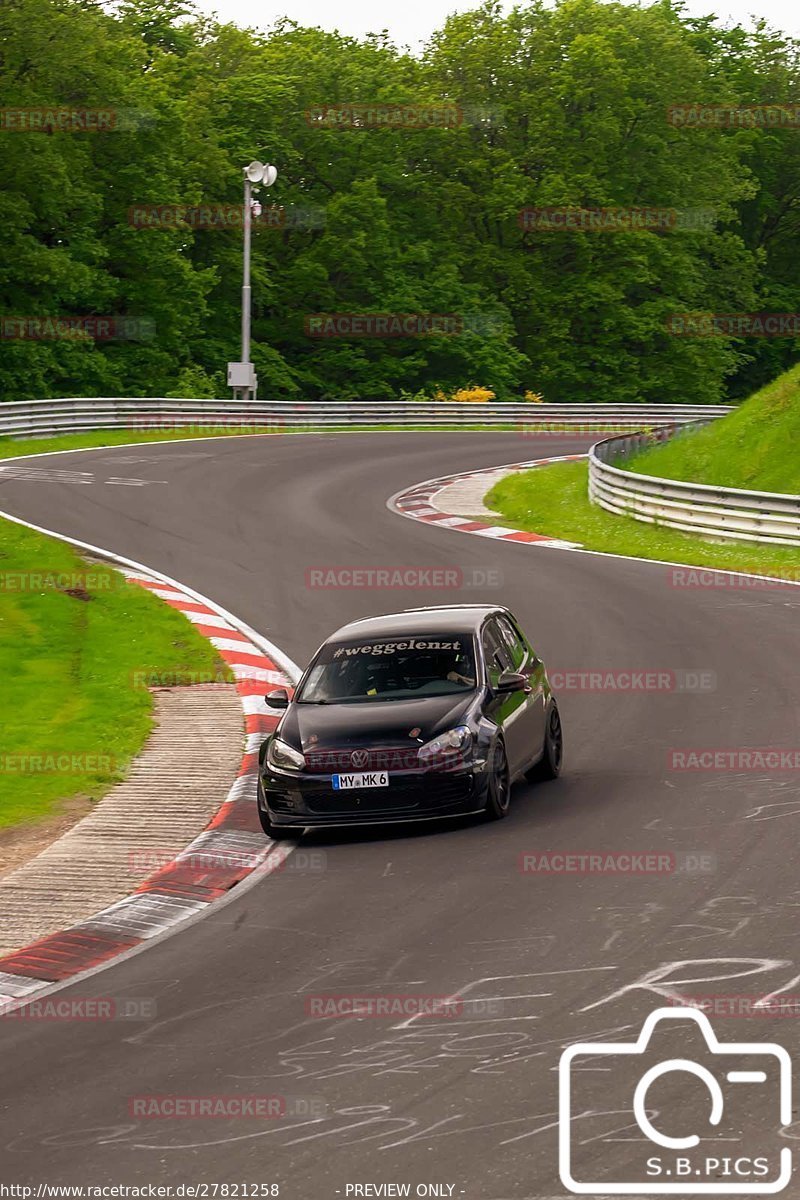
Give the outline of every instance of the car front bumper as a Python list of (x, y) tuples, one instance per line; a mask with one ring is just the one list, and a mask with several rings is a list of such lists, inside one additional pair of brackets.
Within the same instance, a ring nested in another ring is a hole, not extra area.
[(343, 825), (395, 823), (470, 815), (484, 810), (487, 796), (487, 776), (482, 764), (451, 771), (389, 771), (389, 787), (341, 791), (333, 789), (331, 775), (279, 772), (263, 767), (259, 775), (258, 804), (274, 825), (282, 827), (325, 827)]

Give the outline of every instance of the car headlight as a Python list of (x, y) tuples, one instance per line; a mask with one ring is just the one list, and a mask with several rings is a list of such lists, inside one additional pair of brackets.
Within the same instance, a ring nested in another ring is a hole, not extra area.
[(281, 770), (299, 771), (305, 767), (305, 759), (302, 753), (278, 737), (273, 737), (269, 744), (266, 759), (268, 766)]
[(421, 765), (433, 765), (438, 761), (443, 765), (448, 765), (454, 762), (459, 762), (468, 754), (472, 747), (472, 732), (466, 725), (460, 725), (438, 736), (419, 748), (418, 755)]

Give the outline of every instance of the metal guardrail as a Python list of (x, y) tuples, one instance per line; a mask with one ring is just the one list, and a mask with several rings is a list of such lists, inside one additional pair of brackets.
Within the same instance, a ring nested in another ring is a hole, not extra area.
[(587, 432), (668, 424), (700, 417), (714, 418), (731, 410), (723, 406), (568, 404), (419, 402), (315, 402), (306, 404), (284, 401), (253, 401), (172, 399), (164, 398), (68, 398), (40, 401), (0, 403), (0, 436), (17, 437), (105, 429), (164, 430), (189, 427), (221, 429), (267, 428), (276, 432), (302, 429), (309, 426), (342, 429), (364, 424), (377, 426), (506, 424), (533, 432), (541, 425), (574, 428), (585, 424)]
[[(510, 425), (522, 432), (544, 430), (594, 432), (627, 427), (632, 431), (597, 442), (589, 456), (589, 493), (591, 501), (612, 512), (712, 538), (800, 545), (800, 497), (687, 483), (627, 472), (611, 464), (678, 433), (696, 428), (731, 411), (729, 406), (568, 404), (419, 402), (316, 402), (205, 400), (162, 398), (61, 398), (41, 401), (0, 403), (0, 437), (43, 437), (51, 434), (109, 429), (164, 430), (193, 427), (200, 431), (263, 429), (278, 432), (312, 428), (347, 429), (355, 425), (408, 426)], [(652, 427), (649, 433), (639, 432), (643, 426)]]
[(613, 464), (652, 446), (707, 424), (704, 419), (654, 430), (651, 434), (635, 433), (611, 437), (595, 444), (589, 454), (589, 499), (609, 512), (646, 522), (704, 536), (712, 540), (743, 541), (800, 547), (800, 496), (713, 486), (667, 479), (626, 471)]

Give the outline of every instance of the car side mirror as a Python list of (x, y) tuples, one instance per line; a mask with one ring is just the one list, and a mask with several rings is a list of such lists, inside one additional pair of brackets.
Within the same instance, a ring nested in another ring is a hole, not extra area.
[(505, 694), (528, 690), (529, 685), (527, 676), (522, 673), (510, 672), (504, 672), (499, 678), (494, 690), (498, 694)]
[(286, 709), (289, 704), (289, 696), (286, 688), (276, 688), (264, 697), (267, 706), (277, 709)]

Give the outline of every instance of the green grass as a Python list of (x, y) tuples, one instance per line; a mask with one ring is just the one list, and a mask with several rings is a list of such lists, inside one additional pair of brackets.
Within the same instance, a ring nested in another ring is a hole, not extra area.
[(588, 549), (649, 559), (658, 559), (707, 567), (800, 579), (800, 550), (789, 548), (757, 547), (746, 544), (714, 544), (686, 534), (613, 515), (588, 502), (588, 466), (585, 461), (550, 465), (511, 475), (499, 481), (486, 496), (486, 504), (501, 514), (502, 519), (511, 526), (577, 542)]
[[(133, 430), (116, 430), (84, 432), (33, 438), (0, 438), (0, 459), (32, 454), (41, 454), (64, 450), (100, 448), (131, 444), (188, 440), (199, 437), (213, 436), (214, 428), (204, 434), (190, 430), (143, 431)], [(245, 436), (257, 430), (230, 433), (224, 436)], [(263, 432), (280, 436), (273, 430), (263, 429)]]
[(800, 494), (800, 366), (797, 366), (751, 397), (732, 413), (701, 430), (678, 437), (663, 446), (649, 450), (627, 461), (624, 468), (641, 473), (713, 485), (796, 494)]
[[(180, 614), (109, 567), (86, 564), (69, 546), (7, 521), (0, 521), (0, 730), (0, 828), (32, 822), (57, 814), (62, 801), (78, 796), (97, 799), (125, 775), (132, 759), (141, 749), (152, 726), (152, 699), (138, 672), (171, 684), (231, 677), (212, 645)], [(64, 586), (83, 587), (84, 597), (69, 595)], [(46, 577), (41, 582), (29, 580), (32, 573)], [(66, 754), (70, 763), (51, 761)], [(38, 766), (25, 760), (40, 757)], [(71, 756), (82, 756), (73, 766)]]

